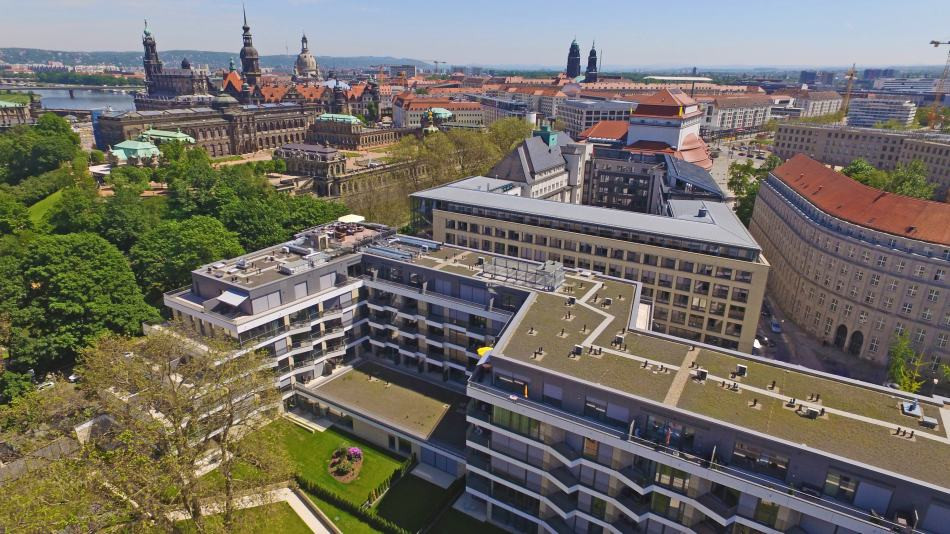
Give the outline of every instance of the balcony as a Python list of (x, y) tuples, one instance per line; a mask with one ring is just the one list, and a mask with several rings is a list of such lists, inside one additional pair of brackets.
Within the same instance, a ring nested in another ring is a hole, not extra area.
[(737, 510), (737, 505), (730, 506), (711, 493), (707, 493), (695, 499), (701, 504), (719, 516), (720, 518), (727, 519), (735, 515)]

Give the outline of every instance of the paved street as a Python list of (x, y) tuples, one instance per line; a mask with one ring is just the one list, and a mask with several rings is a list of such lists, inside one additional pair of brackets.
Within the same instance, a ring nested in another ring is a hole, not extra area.
[(713, 177), (721, 188), (726, 191), (731, 205), (732, 192), (728, 190), (727, 184), (728, 180), (728, 168), (731, 163), (737, 161), (743, 161), (750, 159), (757, 168), (765, 161), (752, 158), (741, 157), (737, 154), (741, 151), (737, 147), (731, 153), (729, 149), (730, 145), (735, 147), (749, 144), (752, 140), (743, 140), (727, 143), (726, 142), (718, 143), (714, 142), (710, 143), (710, 149), (715, 150), (718, 146), (721, 155), (713, 160), (713, 167), (710, 172)]
[(883, 383), (886, 377), (886, 369), (838, 350), (832, 346), (823, 344), (791, 322), (787, 320), (779, 308), (766, 299), (769, 303), (775, 319), (780, 323), (782, 331), (779, 335), (770, 330), (770, 318), (765, 316), (760, 317), (758, 333), (774, 341), (776, 346), (765, 348), (762, 353), (764, 357), (877, 384)]

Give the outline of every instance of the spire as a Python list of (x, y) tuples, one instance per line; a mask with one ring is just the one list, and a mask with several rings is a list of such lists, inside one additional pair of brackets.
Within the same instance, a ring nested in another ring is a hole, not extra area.
[(229, 71), (231, 71), (231, 72), (235, 71), (235, 65), (233, 57), (231, 57), (229, 61)]
[(144, 32), (143, 32), (146, 37), (151, 35), (150, 32), (148, 28), (148, 24), (147, 19), (144, 19)]
[(246, 7), (244, 2), (242, 2), (242, 9), (244, 25), (243, 26), (245, 33), (249, 31), (249, 27), (247, 22), (246, 13)]

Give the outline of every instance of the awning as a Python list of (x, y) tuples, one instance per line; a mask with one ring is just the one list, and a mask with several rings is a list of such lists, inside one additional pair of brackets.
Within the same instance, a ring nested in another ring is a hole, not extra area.
[(365, 221), (365, 217), (359, 215), (353, 214), (348, 214), (338, 218), (338, 222), (345, 223), (360, 223)]
[(244, 294), (240, 294), (230, 290), (226, 290), (217, 297), (219, 301), (234, 307), (238, 306), (248, 299), (248, 295)]

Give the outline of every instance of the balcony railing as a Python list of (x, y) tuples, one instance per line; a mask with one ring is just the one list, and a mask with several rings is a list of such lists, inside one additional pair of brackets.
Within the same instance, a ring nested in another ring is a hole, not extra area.
[[(859, 509), (815, 495), (813, 490), (805, 491), (783, 482), (765, 478), (753, 473), (725, 464), (710, 461), (711, 451), (697, 451), (697, 454), (676, 449), (645, 439), (634, 436), (630, 433), (585, 417), (574, 414), (552, 406), (521, 397), (479, 382), (477, 373), (468, 383), (469, 387), (492, 396), (510, 401), (542, 412), (551, 417), (569, 423), (591, 428), (602, 433), (651, 449), (670, 458), (686, 461), (705, 469), (710, 469), (737, 481), (771, 491), (779, 491), (802, 501), (834, 513), (841, 514), (877, 527), (906, 531), (906, 527)], [(491, 424), (489, 415), (477, 416), (478, 410), (470, 410), (470, 415)]]

